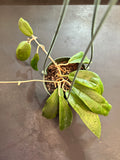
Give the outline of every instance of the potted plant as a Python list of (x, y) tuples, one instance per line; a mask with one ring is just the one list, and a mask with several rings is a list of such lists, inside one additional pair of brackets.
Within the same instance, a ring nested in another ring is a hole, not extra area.
[[(59, 126), (60, 130), (63, 130), (71, 125), (73, 117), (71, 107), (75, 110), (87, 127), (100, 139), (101, 133), (101, 125), (99, 117), (99, 113), (101, 115), (107, 116), (111, 109), (111, 105), (107, 101), (102, 95), (104, 90), (103, 84), (99, 75), (87, 69), (90, 64), (92, 60), (93, 52), (93, 42), (105, 19), (113, 4), (114, 4), (118, 1), (111, 0), (109, 5), (102, 19), (95, 32), (94, 31), (94, 26), (97, 7), (100, 1), (98, 0), (95, 1), (95, 6), (94, 10), (92, 27), (91, 36), (91, 40), (86, 49), (85, 52), (80, 51), (79, 53), (75, 54), (71, 57), (65, 57), (59, 58), (55, 60), (52, 58), (50, 54), (63, 18), (66, 7), (70, 1), (65, 0), (63, 9), (56, 33), (53, 39), (49, 52), (47, 52), (44, 45), (40, 44), (38, 38), (34, 36), (33, 31), (30, 25), (27, 21), (22, 18), (19, 19), (18, 24), (19, 28), (25, 35), (29, 37), (26, 41), (20, 42), (16, 50), (16, 55), (17, 59), (23, 61), (27, 60), (30, 56), (31, 50), (31, 43), (34, 41), (37, 45), (36, 52), (31, 60), (30, 66), (35, 70), (38, 71), (39, 49), (41, 48), (43, 51), (51, 61), (51, 62), (46, 69), (44, 64), (43, 71), (43, 80), (35, 80), (19, 81), (9, 82), (12, 83), (18, 83), (18, 84), (35, 81), (43, 82), (49, 96), (42, 110), (42, 115), (49, 119), (54, 119), (58, 114), (59, 118)], [(86, 55), (91, 46), (91, 59), (89, 60)], [(47, 60), (46, 58), (45, 64)]]

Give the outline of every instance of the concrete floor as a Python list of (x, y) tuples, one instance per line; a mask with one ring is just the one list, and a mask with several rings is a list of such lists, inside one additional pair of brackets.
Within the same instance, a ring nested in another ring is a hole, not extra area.
[[(120, 160), (120, 124), (119, 126), (120, 118), (120, 106), (119, 108), (120, 100), (119, 96), (120, 90), (120, 73), (119, 75), (120, 66), (120, 6), (114, 6), (110, 14), (95, 41), (95, 53), (92, 65), (89, 69), (99, 74), (104, 84), (105, 91), (104, 92), (104, 97), (111, 103), (113, 107), (108, 117), (100, 116), (102, 127), (102, 135), (99, 141), (91, 132), (90, 132), (80, 119), (78, 115), (74, 112), (74, 119), (71, 127), (62, 132), (58, 129), (58, 119), (48, 120), (41, 116), (41, 111), (46, 98), (48, 97), (45, 91), (42, 83), (33, 83), (23, 84), (19, 86), (15, 84), (0, 84), (0, 160)], [(41, 42), (48, 48), (56, 27), (60, 10), (60, 6), (9, 6), (0, 6), (0, 80), (19, 80), (34, 79), (43, 79), (40, 73), (32, 70), (30, 66), (29, 67), (30, 59), (26, 62), (20, 62), (16, 60), (16, 48), (19, 42), (27, 38), (18, 30), (18, 19), (22, 17), (28, 20), (34, 30), (34, 34), (38, 36)], [(64, 56), (71, 56), (80, 51), (84, 51), (90, 39), (90, 31), (93, 6), (70, 6), (65, 19), (53, 51), (52, 54), (53, 58)], [(99, 10), (96, 23), (98, 23), (107, 6), (101, 6)], [(45, 58), (41, 52), (39, 67), (40, 70), (42, 67), (44, 58)], [(33, 46), (31, 58), (36, 50)]]

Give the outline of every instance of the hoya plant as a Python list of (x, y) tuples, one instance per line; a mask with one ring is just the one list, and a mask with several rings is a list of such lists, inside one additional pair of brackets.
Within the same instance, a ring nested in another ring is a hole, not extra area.
[[(24, 34), (29, 37), (26, 41), (20, 42), (16, 50), (16, 56), (18, 60), (23, 61), (27, 60), (30, 56), (31, 52), (31, 45), (37, 44), (36, 52), (32, 58), (30, 64), (35, 71), (39, 70), (38, 62), (40, 61), (40, 53), (39, 49), (41, 48), (46, 55), (45, 63), (44, 64), (42, 74), (43, 72), (43, 80), (37, 80), (15, 81), (10, 83), (18, 83), (19, 86), (22, 83), (36, 81), (43, 82), (46, 90), (49, 95), (49, 97), (46, 101), (45, 105), (43, 106), (42, 113), (43, 116), (49, 119), (52, 119), (59, 115), (59, 126), (60, 130), (64, 130), (72, 124), (73, 116), (71, 108), (73, 108), (80, 117), (84, 123), (89, 129), (89, 130), (99, 138), (100, 138), (101, 134), (101, 125), (99, 115), (107, 116), (111, 110), (111, 106), (107, 100), (102, 96), (104, 88), (102, 81), (98, 74), (93, 72), (87, 69), (91, 63), (93, 55), (93, 42), (112, 6), (114, 4), (118, 1), (111, 0), (108, 7), (99, 24), (96, 30), (94, 32), (94, 26), (97, 8), (97, 7), (101, 0), (95, 0), (94, 4), (94, 8), (92, 24), (91, 35), (91, 40), (86, 48), (85, 52), (81, 51), (68, 58), (63, 58), (54, 60), (50, 54), (56, 39), (59, 30), (64, 16), (66, 8), (70, 0), (64, 0), (63, 7), (57, 29), (53, 38), (50, 48), (48, 52), (46, 51), (45, 46), (39, 43), (39, 39), (35, 36), (33, 30), (28, 22), (22, 18), (19, 19), (18, 24), (20, 31)], [(86, 57), (87, 53), (91, 47), (91, 55), (90, 60)], [(47, 68), (45, 65), (48, 57), (51, 61)]]

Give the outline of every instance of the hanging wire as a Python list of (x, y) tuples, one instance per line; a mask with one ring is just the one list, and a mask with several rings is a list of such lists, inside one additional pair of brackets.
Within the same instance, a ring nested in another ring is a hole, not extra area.
[(46, 63), (49, 55), (50, 55), (53, 48), (56, 40), (57, 38), (58, 33), (60, 29), (62, 23), (65, 16), (66, 10), (67, 12), (67, 7), (69, 4), (70, 0), (64, 0), (63, 3), (63, 7), (61, 12), (59, 21), (57, 27), (56, 31), (53, 37), (50, 47), (48, 51), (48, 55), (46, 57), (43, 67), (42, 74), (46, 74), (45, 69)]
[(73, 80), (71, 85), (67, 99), (68, 99), (71, 92), (73, 86), (76, 78), (79, 70), (82, 66), (83, 60), (84, 62), (85, 57), (87, 54), (87, 53), (93, 42), (100, 29), (106, 18), (113, 5), (115, 5), (116, 4), (118, 0), (110, 0), (109, 5), (101, 20), (94, 34), (93, 35), (93, 36), (86, 49), (82, 59), (78, 66), (78, 68), (76, 72)]
[[(94, 32), (95, 24), (97, 12), (98, 6), (100, 4), (101, 0), (94, 0), (94, 8), (92, 20), (91, 34), (91, 39), (92, 39)], [(92, 61), (94, 52), (94, 45), (92, 42), (91, 47), (91, 55), (90, 60), (87, 66), (86, 65), (86, 69), (89, 67)]]

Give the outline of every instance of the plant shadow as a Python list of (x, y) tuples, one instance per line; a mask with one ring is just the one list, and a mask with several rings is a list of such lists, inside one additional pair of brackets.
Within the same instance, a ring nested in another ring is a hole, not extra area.
[[(61, 132), (59, 129), (59, 117), (57, 116), (56, 118), (49, 120), (43, 117), (42, 118), (41, 112), (42, 114), (42, 108), (44, 107), (45, 103), (49, 96), (44, 96), (47, 95), (43, 92), (42, 94), (42, 89), (44, 89), (40, 83), (39, 87), (36, 91), (36, 88), (35, 83), (32, 83), (28, 89), (27, 95), (27, 99), (30, 103), (33, 102), (33, 97), (34, 97), (38, 107), (37, 108), (38, 110), (36, 114), (37, 114), (37, 122), (39, 126), (39, 130), (37, 131), (38, 137), (38, 142), (40, 143), (47, 142), (50, 150), (52, 149), (57, 150), (57, 149), (55, 146), (60, 143), (60, 151), (62, 150), (68, 158), (70, 160), (74, 160), (72, 159), (78, 160), (83, 159), (81, 160), (86, 160), (86, 149), (89, 148), (96, 139), (97, 138), (93, 136), (91, 137), (87, 136), (85, 139), (88, 129), (82, 122), (76, 112), (72, 109), (73, 115), (73, 121), (70, 127)], [(52, 141), (52, 137), (54, 140), (54, 137), (57, 137), (56, 143)], [(34, 108), (31, 109), (35, 110), (36, 109), (35, 105)], [(54, 135), (51, 135), (51, 131), (52, 133)], [(45, 128), (42, 126), (45, 125)], [(62, 139), (62, 142), (59, 141)], [(51, 141), (50, 139), (51, 136)], [(65, 143), (65, 147), (64, 145)], [(90, 160), (90, 156), (89, 159)]]
[[(86, 160), (86, 155), (85, 151), (87, 147), (88, 149), (96, 139), (97, 138), (93, 136), (91, 137), (87, 137), (87, 139), (83, 138), (87, 136), (84, 136), (88, 130), (88, 129), (82, 122), (79, 118), (79, 117), (76, 112), (72, 109), (73, 115), (73, 121), (70, 127), (64, 130), (65, 131), (60, 131), (59, 126), (59, 119), (58, 115), (56, 118), (47, 121), (51, 121), (52, 126), (55, 130), (59, 135), (64, 142), (65, 146), (65, 150), (64, 147), (64, 145), (62, 144), (65, 154), (68, 158), (70, 160), (74, 160), (72, 159), (78, 160), (83, 159), (81, 160)], [(40, 105), (41, 106), (40, 108), (41, 110), (44, 105), (46, 100), (47, 100), (48, 96), (47, 96)], [(90, 156), (89, 159), (90, 160)]]
[[(79, 118), (75, 111), (73, 111), (73, 121), (71, 126), (65, 130), (63, 131), (58, 130), (60, 131), (58, 131), (64, 141), (68, 147), (68, 149), (66, 151), (67, 158), (68, 156), (70, 160), (74, 160), (72, 159), (78, 160), (83, 159), (81, 160), (86, 160), (86, 156), (85, 153), (86, 147), (87, 147), (93, 143), (94, 139), (87, 139), (83, 138), (86, 133), (88, 129), (87, 128), (84, 124), (78, 122), (82, 121), (77, 118)], [(90, 160), (90, 156), (89, 159)]]

